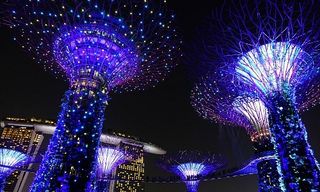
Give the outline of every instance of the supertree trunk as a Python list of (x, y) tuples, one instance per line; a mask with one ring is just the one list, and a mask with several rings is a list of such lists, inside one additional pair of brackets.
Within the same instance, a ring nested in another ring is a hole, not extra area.
[(100, 192), (109, 192), (110, 182), (110, 180), (99, 180), (97, 183), (97, 190), (95, 191)]
[(280, 186), (279, 175), (277, 168), (277, 163), (275, 159), (273, 159), (269, 160), (262, 161), (257, 165), (258, 173), (258, 182), (259, 192), (271, 192), (269, 191), (276, 192), (282, 192), (282, 190)]
[(79, 192), (84, 191), (90, 191), (91, 186), (90, 184), (96, 172), (96, 160), (98, 147), (104, 119), (104, 113), (107, 99), (107, 95), (104, 90), (98, 87), (90, 87), (79, 85), (73, 87), (65, 93), (65, 97), (62, 106), (62, 110), (59, 116), (56, 130), (51, 140), (47, 151), (37, 173), (31, 189), (32, 192), (54, 191), (58, 192), (75, 191)]
[(4, 188), (6, 183), (6, 177), (0, 175), (0, 192), (4, 192)]
[[(278, 170), (277, 163), (276, 159), (268, 159), (262, 161), (258, 163), (257, 167), (258, 173), (258, 184), (259, 192), (282, 192), (281, 186), (280, 175)], [(253, 144), (256, 156), (259, 158), (265, 156), (274, 155), (275, 151), (272, 143), (270, 137), (264, 137), (266, 138), (262, 138), (255, 142)]]
[(271, 126), (270, 128), (272, 135), (275, 148), (279, 159), (280, 165), (281, 173), (286, 191), (300, 192), (315, 191), (320, 191), (319, 178), (319, 165), (314, 156), (311, 148), (307, 140), (307, 134), (306, 129), (300, 117), (297, 109), (294, 103), (294, 96), (293, 91), (286, 89), (286, 91), (274, 93), (269, 99), (270, 117)]
[(199, 187), (199, 181), (188, 181), (186, 182), (187, 192), (197, 192)]

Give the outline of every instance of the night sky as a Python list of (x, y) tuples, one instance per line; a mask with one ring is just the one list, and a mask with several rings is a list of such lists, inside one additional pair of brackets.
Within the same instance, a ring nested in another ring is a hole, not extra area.
[[(173, 152), (182, 149), (191, 149), (208, 150), (221, 153), (227, 156), (231, 167), (240, 164), (250, 157), (252, 151), (248, 137), (242, 129), (224, 127), (202, 120), (190, 105), (189, 93), (193, 83), (188, 76), (190, 68), (185, 64), (189, 61), (185, 59), (180, 62), (178, 67), (167, 80), (155, 88), (142, 92), (136, 92), (121, 94), (111, 94), (112, 99), (106, 111), (104, 130), (110, 129), (130, 134), (151, 142), (160, 146), (169, 152)], [(8, 30), (1, 28), (0, 33), (0, 75), (0, 118), (9, 116), (22, 117), (35, 117), (55, 120), (60, 109), (60, 100), (68, 87), (68, 83), (43, 70), (41, 66), (35, 63), (28, 54), (23, 52), (13, 40)], [(185, 43), (185, 47), (190, 46), (190, 42), (193, 38), (197, 28), (201, 23), (219, 3), (208, 0), (189, 1), (185, 0), (170, 0), (169, 5), (177, 13), (177, 24)], [(245, 177), (228, 179), (201, 183), (199, 192), (211, 192), (215, 191), (228, 192), (234, 192), (238, 191), (251, 192), (257, 191), (257, 176), (249, 176)], [(318, 158), (320, 155), (320, 143), (319, 139), (320, 127), (320, 107), (318, 106), (303, 114), (302, 117), (308, 129), (310, 142)], [(183, 184), (146, 184), (146, 192), (177, 192), (185, 190)], [(147, 155), (146, 176), (170, 175), (156, 166), (156, 156)]]

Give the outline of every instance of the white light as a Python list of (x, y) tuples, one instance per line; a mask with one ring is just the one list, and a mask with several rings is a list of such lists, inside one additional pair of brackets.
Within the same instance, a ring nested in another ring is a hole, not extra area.
[(281, 90), (284, 83), (293, 83), (291, 82), (295, 77), (297, 71), (302, 69), (306, 59), (306, 53), (299, 47), (295, 45), (289, 43), (283, 42), (278, 42), (274, 43), (270, 43), (259, 47), (250, 51), (241, 57), (236, 68), (238, 75), (244, 82), (252, 86), (256, 86), (259, 90), (265, 93), (276, 90)]
[(99, 153), (98, 157), (99, 169), (98, 168), (100, 177), (101, 176), (105, 176), (111, 173), (115, 167), (123, 163), (125, 159), (125, 154), (122, 152), (116, 149), (105, 147), (101, 148), (100, 147), (98, 153)]
[(267, 108), (261, 100), (248, 97), (237, 97), (233, 103), (233, 106), (236, 111), (241, 114), (244, 115), (258, 134), (269, 134), (269, 121), (268, 117), (269, 117)]
[(184, 176), (186, 180), (189, 177), (194, 177), (200, 175), (205, 171), (205, 165), (204, 165), (200, 163), (186, 163), (184, 164), (180, 164), (177, 168)]
[[(3, 174), (10, 174), (10, 173), (13, 169), (8, 167), (13, 167), (18, 166), (22, 163), (28, 159), (28, 156), (23, 153), (14, 150), (6, 149), (0, 149), (0, 173)], [(7, 167), (4, 167), (5, 166)]]

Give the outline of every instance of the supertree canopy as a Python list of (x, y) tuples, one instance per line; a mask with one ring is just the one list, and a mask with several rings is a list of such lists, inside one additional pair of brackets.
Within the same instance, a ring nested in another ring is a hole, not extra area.
[(177, 154), (167, 155), (163, 158), (162, 167), (171, 172), (177, 174), (186, 185), (188, 192), (197, 192), (200, 180), (209, 174), (213, 173), (225, 165), (225, 161), (222, 157), (218, 155), (209, 154), (202, 154), (197, 151), (179, 151)]
[(233, 1), (220, 12), (216, 10), (209, 28), (207, 24), (203, 37), (207, 38), (203, 46), (204, 51), (200, 67), (206, 70), (218, 71), (213, 79), (225, 80), (219, 86), (225, 87), (229, 91), (238, 90), (240, 96), (244, 94), (254, 98), (259, 98), (268, 108), (270, 129), (274, 145), (278, 158), (285, 191), (319, 191), (319, 166), (308, 143), (306, 130), (299, 115), (299, 110), (305, 110), (319, 103), (319, 46), (320, 39), (318, 27), (320, 23), (318, 19), (320, 3), (319, 1), (288, 1), (284, 0), (278, 1), (269, 0), (257, 1)]
[(3, 149), (0, 149), (0, 191), (3, 191), (3, 189), (5, 185), (6, 178), (12, 173), (15, 167), (18, 167), (24, 165), (28, 159), (28, 156), (25, 154), (14, 150), (1, 148)]
[(98, 153), (98, 178), (100, 178), (97, 185), (97, 191), (100, 192), (108, 192), (108, 189), (110, 181), (108, 180), (104, 180), (105, 177), (109, 177), (113, 170), (119, 165), (123, 163), (126, 159), (126, 158), (125, 154), (121, 151), (117, 149), (110, 147), (100, 147)]
[(166, 0), (155, 1), (143, 0), (87, 0), (83, 1), (55, 0), (50, 1), (34, 0), (8, 0), (5, 18), (16, 35), (14, 39), (20, 43), (21, 47), (33, 54), (36, 61), (55, 74), (67, 77), (70, 83), (70, 89), (66, 92), (59, 117), (56, 130), (33, 184), (31, 191), (75, 191), (89, 189), (93, 178), (96, 172), (96, 158), (104, 117), (104, 112), (110, 92), (120, 92), (128, 90), (140, 90), (154, 85), (165, 78), (176, 64), (176, 60), (180, 55), (180, 41), (174, 26), (174, 15), (166, 9)]
[(275, 153), (271, 138), (269, 126), (269, 115), (268, 110), (262, 101), (258, 98), (254, 97), (250, 97), (250, 95), (242, 94), (236, 90), (232, 91), (228, 90), (225, 86), (219, 86), (220, 83), (225, 83), (215, 79), (217, 73), (209, 73), (197, 83), (192, 91), (191, 98), (191, 102), (193, 106), (200, 115), (206, 119), (229, 126), (241, 127), (245, 129), (250, 137), (254, 148), (256, 158), (261, 159), (256, 167), (259, 180), (259, 191), (263, 192), (274, 191), (281, 191), (281, 182), (277, 167), (277, 163), (275, 158), (263, 158), (266, 157), (274, 156)]

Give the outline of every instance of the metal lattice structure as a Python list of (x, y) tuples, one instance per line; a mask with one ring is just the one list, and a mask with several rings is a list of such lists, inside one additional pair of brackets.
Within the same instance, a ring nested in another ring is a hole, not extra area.
[(167, 170), (174, 173), (180, 177), (182, 181), (186, 184), (188, 192), (197, 192), (200, 180), (207, 176), (208, 174), (213, 173), (225, 165), (225, 160), (219, 155), (212, 154), (208, 153), (202, 153), (198, 151), (180, 151), (176, 154), (170, 155), (165, 156), (162, 163), (162, 167)]
[[(213, 85), (213, 93), (222, 88), (229, 106), (226, 110), (231, 110), (235, 107), (231, 103), (238, 97), (256, 98), (263, 102), (268, 111), (270, 128), (273, 143), (278, 156), (280, 174), (284, 182), (280, 184), (283, 191), (303, 191), (320, 190), (319, 175), (319, 166), (308, 143), (306, 130), (299, 115), (299, 111), (303, 111), (319, 103), (319, 55), (319, 45), (320, 33), (317, 29), (320, 24), (318, 20), (319, 14), (317, 10), (320, 6), (319, 1), (305, 2), (275, 1), (271, 0), (261, 1), (245, 1), (234, 1), (215, 12), (213, 17), (206, 26), (202, 35), (206, 41), (201, 41), (203, 53), (199, 59), (199, 71), (211, 71), (209, 86)], [(232, 117), (232, 122), (239, 121)], [(207, 73), (200, 76), (206, 77)], [(302, 165), (298, 162), (306, 162)], [(231, 94), (231, 99), (227, 97)]]
[(46, 69), (58, 76), (66, 77), (70, 84), (70, 89), (66, 92), (55, 133), (35, 179), (31, 191), (43, 191), (47, 190), (58, 191), (88, 189), (92, 188), (91, 181), (95, 178), (96, 168), (97, 152), (104, 119), (104, 113), (110, 92), (120, 92), (134, 90), (142, 90), (148, 87), (152, 87), (166, 78), (170, 71), (175, 67), (180, 56), (180, 40), (174, 25), (175, 16), (167, 8), (166, 1), (162, 0), (158, 2), (151, 1), (131, 0), (127, 1), (121, 0), (90, 0), (82, 1), (54, 0), (50, 1), (34, 0), (8, 0), (6, 11), (3, 15), (7, 25), (11, 28), (14, 34), (14, 39), (28, 52), (32, 54), (34, 59)]
[(19, 152), (14, 150), (1, 148), (0, 151), (0, 190), (2, 191), (5, 184), (6, 179), (15, 169), (16, 168), (25, 164), (29, 158), (28, 157), (26, 154)]

